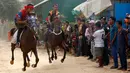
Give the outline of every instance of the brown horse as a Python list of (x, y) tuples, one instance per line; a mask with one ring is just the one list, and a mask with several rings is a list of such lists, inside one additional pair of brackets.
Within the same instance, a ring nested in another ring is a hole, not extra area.
[[(26, 66), (28, 66), (29, 68), (30, 64), (30, 60), (28, 54), (31, 50), (34, 54), (36, 58), (36, 63), (32, 65), (33, 68), (37, 67), (37, 65), (39, 61), (38, 55), (36, 47), (37, 40), (36, 39), (34, 36), (34, 33), (27, 25), (23, 31), (23, 33), (21, 37), (20, 44), (21, 51), (23, 52), (24, 66), (25, 67), (21, 70), (26, 71)], [(14, 62), (14, 52), (16, 44), (11, 43), (11, 45), (12, 57), (10, 63), (13, 64)], [(14, 29), (15, 28), (11, 29), (10, 33), (11, 32), (13, 34), (14, 34), (14, 30), (13, 32)], [(27, 58), (28, 62), (27, 64), (26, 60)]]
[[(60, 28), (61, 22), (59, 20), (55, 20), (53, 23), (54, 28), (52, 32), (51, 30), (49, 31), (48, 29), (45, 35), (46, 38), (47, 36), (47, 40), (45, 41), (44, 39), (45, 43), (45, 47), (47, 48), (47, 51), (49, 59), (49, 63), (52, 63), (52, 61), (55, 57), (55, 61), (57, 58), (56, 47), (58, 46), (63, 49), (64, 49), (64, 55), (62, 59), (61, 60), (62, 64), (63, 63), (66, 57), (66, 48), (67, 48), (64, 41), (65, 41), (65, 38), (62, 36), (64, 36), (62, 30)], [(51, 49), (52, 53), (51, 57), (50, 54), (49, 48)]]

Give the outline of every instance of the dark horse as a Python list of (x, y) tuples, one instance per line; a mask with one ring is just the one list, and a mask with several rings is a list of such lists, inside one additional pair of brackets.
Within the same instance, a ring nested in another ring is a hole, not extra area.
[[(47, 52), (49, 57), (49, 63), (52, 63), (52, 61), (55, 57), (55, 61), (57, 58), (56, 47), (58, 47), (58, 46), (63, 49), (64, 49), (64, 55), (62, 59), (61, 60), (62, 64), (63, 63), (65, 58), (66, 58), (66, 48), (64, 40), (65, 40), (63, 36), (64, 36), (62, 31), (60, 27), (61, 25), (61, 24), (60, 20), (56, 20), (52, 23), (54, 27), (53, 31), (50, 31), (46, 30), (49, 31), (45, 33), (48, 35), (44, 35), (47, 37), (47, 41), (45, 41), (45, 47), (47, 48)], [(51, 49), (52, 53), (51, 57), (50, 54), (49, 48)]]
[[(36, 42), (37, 44), (36, 38), (34, 36), (34, 32), (31, 30), (32, 29), (27, 26), (26, 25), (23, 31), (23, 33), (21, 37), (20, 44), (21, 51), (23, 52), (24, 66), (25, 67), (21, 70), (26, 71), (26, 66), (29, 67), (30, 65), (30, 60), (28, 54), (31, 50), (34, 54), (36, 58), (36, 63), (32, 65), (33, 68), (37, 67), (37, 65), (39, 61), (38, 55), (36, 47)], [(11, 64), (15, 63), (14, 62), (14, 52), (16, 44), (11, 43), (12, 59), (11, 57), (10, 65)], [(15, 30), (15, 28), (14, 28), (10, 30), (12, 36), (14, 34)], [(28, 62), (27, 64), (26, 60), (27, 58)]]

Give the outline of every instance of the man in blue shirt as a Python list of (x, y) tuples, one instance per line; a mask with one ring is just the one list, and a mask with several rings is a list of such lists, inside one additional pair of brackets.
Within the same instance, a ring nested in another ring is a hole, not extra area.
[(114, 66), (111, 67), (111, 69), (115, 69), (118, 68), (118, 59), (117, 52), (118, 54), (117, 45), (117, 26), (115, 24), (116, 18), (114, 17), (110, 17), (109, 21), (110, 27), (110, 40), (111, 48), (112, 52), (111, 50), (114, 62)]

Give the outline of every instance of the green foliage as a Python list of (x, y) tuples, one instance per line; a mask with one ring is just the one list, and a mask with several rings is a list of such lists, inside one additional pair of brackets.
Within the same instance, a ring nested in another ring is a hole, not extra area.
[(15, 15), (21, 7), (21, 4), (17, 1), (19, 0), (0, 0), (0, 11), (1, 9), (0, 14), (0, 18), (2, 19), (6, 19), (13, 20)]

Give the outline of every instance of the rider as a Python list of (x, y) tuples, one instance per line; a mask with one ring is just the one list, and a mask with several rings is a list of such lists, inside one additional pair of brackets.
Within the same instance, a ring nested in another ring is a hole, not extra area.
[[(58, 6), (58, 4), (54, 4), (53, 6), (53, 10), (49, 11), (49, 12), (48, 16), (46, 20), (49, 24), (48, 25), (49, 30), (51, 30), (52, 31), (54, 27), (54, 26), (53, 22), (58, 19), (59, 15)], [(49, 31), (47, 31), (45, 35), (46, 35), (45, 38), (45, 40), (43, 41), (47, 42), (48, 38), (47, 38)], [(64, 32), (62, 33), (63, 35), (63, 39), (64, 37)]]
[(37, 31), (37, 30), (39, 26), (37, 22), (37, 17), (35, 13), (36, 12), (30, 12), (27, 17), (28, 23), (30, 28), (34, 31), (36, 39), (38, 40)]
[(19, 40), (20, 35), (24, 28), (27, 23), (27, 17), (30, 12), (34, 9), (34, 5), (33, 4), (29, 4), (25, 6), (24, 7), (19, 13), (18, 11), (18, 15), (17, 13), (15, 19), (15, 24), (18, 30), (17, 39), (17, 45), (19, 46), (20, 45), (19, 41), (20, 43), (20, 38)]
[(53, 10), (49, 11), (48, 18), (48, 22), (51, 26), (52, 25), (51, 27), (53, 28), (53, 27), (52, 22), (56, 19), (58, 19), (59, 12), (58, 9), (58, 4), (54, 4), (53, 6)]

